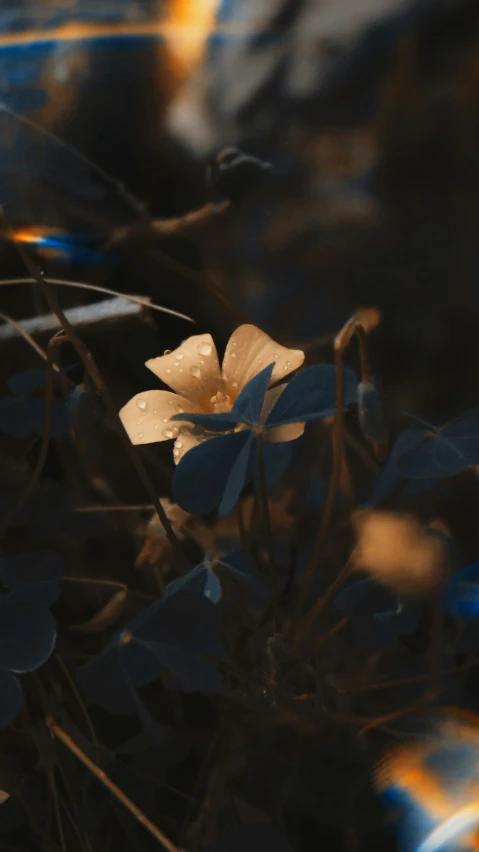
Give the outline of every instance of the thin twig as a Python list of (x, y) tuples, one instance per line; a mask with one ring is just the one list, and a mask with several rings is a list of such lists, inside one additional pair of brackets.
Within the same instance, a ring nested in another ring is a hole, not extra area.
[(215, 219), (227, 212), (231, 207), (231, 202), (225, 201), (218, 203), (206, 203), (200, 208), (178, 217), (159, 219), (124, 227), (115, 231), (103, 248), (104, 252), (121, 244), (130, 238), (147, 230), (152, 232), (162, 237), (166, 237), (181, 234)]
[(60, 810), (58, 798), (58, 794), (54, 777), (54, 772), (53, 767), (51, 767), (48, 774), (49, 778), (50, 786), (52, 793), (54, 808), (56, 819), (61, 850), (63, 852), (67, 852)]
[(46, 724), (49, 729), (83, 764), (117, 799), (150, 833), (168, 852), (180, 852), (177, 846), (157, 827), (149, 819), (125, 794), (109, 777), (104, 770), (98, 767), (60, 726), (52, 717), (47, 717)]
[(276, 630), (280, 630), (279, 595), (278, 574), (274, 551), (274, 545), (269, 507), (264, 462), (263, 441), (262, 434), (256, 435), (257, 445), (259, 489), (265, 544), (272, 586), (272, 604), (275, 620)]
[(81, 340), (73, 326), (68, 321), (62, 309), (55, 292), (43, 277), (28, 253), (21, 244), (16, 244), (16, 248), (30, 274), (37, 282), (51, 309), (57, 316), (61, 325), (88, 372), (97, 390), (103, 399), (108, 412), (143, 485), (148, 493), (166, 533), (167, 537), (182, 563), (186, 560), (185, 555), (168, 519), (140, 457), (132, 444), (120, 418), (117, 409), (103, 378), (91, 353)]
[[(195, 320), (184, 314), (176, 311), (156, 304), (152, 302), (147, 298), (122, 293), (105, 287), (55, 278), (43, 278), (47, 283), (56, 286), (62, 286), (91, 291), (123, 298), (141, 306), (177, 317), (191, 323), (195, 323)], [(18, 285), (32, 283), (38, 283), (36, 278), (31, 277), (16, 278), (0, 280), (0, 286)]]
[(74, 507), (73, 511), (81, 513), (123, 512), (144, 511), (153, 511), (155, 507), (153, 504), (142, 504), (138, 505), (122, 505), (112, 506), (98, 505)]
[[(9, 324), (23, 337), (30, 346), (43, 360), (47, 361), (48, 357), (45, 351), (22, 326), (21, 324), (3, 312), (0, 312), (0, 319)], [(56, 372), (61, 373), (60, 368), (54, 363), (53, 368)]]
[(64, 677), (67, 682), (72, 693), (82, 713), (90, 737), (95, 746), (97, 746), (98, 742), (92, 720), (81, 695), (77, 688), (74, 680), (70, 674), (67, 667), (59, 653), (55, 653), (54, 658), (61, 670)]

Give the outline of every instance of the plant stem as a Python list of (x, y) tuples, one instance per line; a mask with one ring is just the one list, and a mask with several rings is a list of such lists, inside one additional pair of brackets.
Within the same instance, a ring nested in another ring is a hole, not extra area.
[(163, 845), (167, 852), (180, 852), (173, 842), (156, 826), (147, 817), (125, 794), (109, 777), (105, 772), (95, 764), (60, 726), (52, 717), (47, 717), (46, 722), (47, 726), (50, 730), (86, 767), (124, 806), (152, 835), (157, 841)]
[(361, 382), (369, 382), (371, 381), (368, 350), (367, 339), (367, 334), (363, 326), (359, 322), (355, 328), (355, 333), (358, 339), (360, 360), (361, 376)]
[(267, 490), (264, 463), (263, 441), (262, 434), (256, 435), (257, 445), (258, 466), (259, 486), (259, 492), (264, 533), (265, 537), (265, 543), (273, 591), (273, 609), (274, 607), (276, 629), (279, 630), (279, 591), (277, 569), (274, 554), (274, 547), (270, 515), (269, 510)]
[(307, 568), (305, 578), (293, 617), (292, 624), (294, 628), (301, 616), (301, 612), (311, 590), (316, 570), (327, 534), (333, 510), (340, 479), (343, 456), (344, 438), (344, 358), (342, 348), (335, 348), (336, 379), (336, 411), (332, 434), (333, 448), (333, 461), (328, 493), (313, 553)]
[(143, 485), (155, 507), (168, 539), (183, 564), (185, 563), (186, 557), (167, 517), (141, 459), (131, 442), (129, 437), (123, 426), (116, 407), (104, 380), (89, 350), (77, 335), (76, 331), (66, 318), (54, 290), (46, 281), (22, 245), (18, 243), (16, 248), (31, 276), (36, 280), (52, 311), (57, 317), (65, 333), (74, 347), (105, 404), (106, 408)]

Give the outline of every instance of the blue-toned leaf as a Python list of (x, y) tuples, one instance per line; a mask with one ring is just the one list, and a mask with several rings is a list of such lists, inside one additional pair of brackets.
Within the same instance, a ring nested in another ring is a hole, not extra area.
[(365, 438), (369, 441), (375, 443), (380, 443), (385, 441), (387, 437), (386, 429), (383, 418), (382, 413), (378, 390), (372, 382), (360, 382), (358, 386), (358, 408), (360, 428)]
[(221, 659), (225, 658), (221, 635), (221, 609), (203, 596), (181, 592), (144, 609), (129, 625), (130, 631), (139, 638), (168, 643), (187, 649), (204, 652), (209, 652)]
[(232, 413), (237, 419), (237, 421), (253, 426), (259, 423), (261, 413), (263, 406), (265, 396), (271, 377), (274, 367), (274, 362), (262, 370), (247, 383), (238, 396), (232, 408)]
[(248, 429), (208, 440), (186, 453), (176, 468), (173, 483), (173, 499), (186, 511), (198, 514), (206, 514), (218, 506), (221, 501), (230, 474), (238, 456), (246, 443), (250, 440), (250, 433)]
[(169, 583), (166, 587), (163, 600), (179, 592), (203, 595), (214, 603), (217, 603), (221, 598), (221, 585), (217, 577), (208, 565), (203, 564), (198, 566), (184, 576), (177, 579)]
[(256, 445), (253, 434), (249, 431), (248, 439), (244, 444), (237, 456), (226, 482), (219, 508), (219, 514), (225, 516), (231, 512), (239, 499), (241, 492), (251, 475), (252, 455)]
[(427, 437), (427, 430), (423, 429), (408, 429), (399, 434), (391, 451), (385, 466), (375, 478), (373, 482), (373, 489), (371, 495), (363, 505), (363, 507), (373, 505), (390, 495), (405, 479), (398, 471), (397, 466), (397, 460), (407, 453), (414, 450), (422, 445)]
[(30, 436), (34, 429), (31, 416), (30, 400), (13, 397), (3, 397), (0, 401), (0, 430), (12, 438), (25, 438)]
[[(50, 433), (51, 437), (61, 437), (69, 433), (70, 427), (69, 413), (66, 404), (59, 400), (53, 400), (51, 406), (51, 416)], [(29, 412), (33, 429), (40, 435), (44, 435), (46, 405), (43, 399), (32, 398), (27, 400)]]
[[(264, 469), (267, 488), (272, 488), (281, 479), (292, 462), (297, 446), (298, 439), (285, 442), (272, 442), (265, 440), (263, 442), (263, 449)], [(258, 488), (259, 478), (256, 446), (255, 448), (254, 458), (251, 459), (251, 463), (254, 464), (254, 476), (256, 488)]]
[(369, 579), (352, 582), (342, 590), (335, 599), (335, 605), (338, 610), (349, 613), (351, 621), (356, 633), (365, 641), (383, 647), (395, 644), (399, 636), (411, 633), (418, 625), (420, 613), (419, 607), (409, 602), (403, 602), (398, 596)]
[[(179, 689), (189, 692), (198, 691), (213, 693), (220, 692), (222, 682), (219, 674), (213, 664), (192, 652), (173, 645), (151, 641), (145, 641), (144, 644), (155, 658), (163, 669), (167, 669), (174, 677), (172, 688), (176, 684)], [(165, 681), (165, 685), (170, 684), (168, 677)]]
[(60, 580), (62, 573), (63, 561), (59, 554), (53, 551), (43, 550), (0, 557), (0, 578), (2, 582), (10, 591), (9, 600), (25, 600), (50, 605), (58, 598), (60, 591)]
[(36, 392), (45, 386), (46, 376), (46, 369), (33, 369), (31, 370), (23, 371), (15, 374), (8, 379), (7, 384), (11, 391), (16, 395), (22, 397), (26, 397)]
[(457, 475), (466, 469), (469, 465), (479, 463), (479, 409), (475, 409), (453, 420), (436, 433), (431, 433), (424, 429), (426, 439), (414, 449), (397, 456), (396, 465), (398, 473), (402, 476), (412, 478), (439, 478)]
[(284, 836), (274, 827), (266, 822), (253, 822), (233, 827), (219, 836), (219, 838), (209, 843), (206, 847), (205, 852), (245, 852), (246, 849), (250, 852), (291, 852), (291, 848)]
[(8, 595), (0, 598), (0, 668), (20, 673), (32, 671), (42, 665), (50, 655), (54, 647), (56, 636), (56, 629), (54, 620), (48, 609), (43, 605), (26, 601), (20, 601), (10, 600)]
[(21, 686), (17, 678), (11, 672), (0, 669), (0, 729), (4, 728), (12, 722), (21, 712), (23, 708), (23, 694)]
[[(86, 696), (100, 705), (110, 712), (117, 715), (136, 715), (138, 711), (138, 703), (139, 699), (134, 690), (135, 685), (140, 686), (152, 681), (160, 675), (160, 668), (157, 662), (140, 644), (136, 645), (135, 650), (129, 654), (127, 659), (123, 649), (130, 646), (120, 644), (116, 639), (97, 657), (77, 669), (76, 675), (79, 684)], [(134, 673), (136, 677), (136, 684), (131, 681)], [(132, 671), (127, 673), (126, 666), (131, 666)], [(139, 668), (135, 671), (135, 665), (139, 663)]]
[(215, 565), (226, 571), (245, 587), (254, 598), (263, 601), (269, 597), (270, 591), (267, 581), (257, 573), (256, 566), (253, 558), (249, 551), (242, 547), (238, 547), (215, 560)]
[(444, 590), (443, 599), (445, 610), (452, 615), (459, 618), (470, 619), (478, 618), (479, 614), (479, 562), (476, 562), (451, 577)]
[[(336, 368), (332, 365), (316, 365), (305, 370), (296, 375), (289, 383), (279, 398), (266, 420), (266, 427), (295, 422), (305, 422), (311, 420), (320, 419), (334, 414), (336, 407)], [(356, 401), (357, 387), (357, 380), (353, 371), (346, 367), (344, 371), (344, 391), (345, 407)]]

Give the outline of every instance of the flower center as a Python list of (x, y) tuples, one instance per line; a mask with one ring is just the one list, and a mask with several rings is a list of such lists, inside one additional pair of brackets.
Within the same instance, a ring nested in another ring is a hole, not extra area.
[(229, 412), (232, 407), (232, 402), (231, 398), (229, 394), (223, 391), (217, 391), (210, 399), (209, 406), (213, 414)]

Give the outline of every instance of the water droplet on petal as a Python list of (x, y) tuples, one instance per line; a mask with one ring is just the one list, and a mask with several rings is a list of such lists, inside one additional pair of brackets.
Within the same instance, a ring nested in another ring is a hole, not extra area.
[(162, 421), (163, 423), (167, 423), (168, 422), (168, 418), (164, 417), (163, 416)]
[(273, 355), (273, 358), (276, 360), (278, 358), (278, 354), (276, 351)]
[(154, 409), (153, 412), (154, 415), (158, 414), (157, 413), (157, 409)]
[(204, 365), (204, 359), (200, 359), (200, 364), (203, 365)]
[(183, 353), (179, 352), (176, 355), (177, 360), (179, 361), (183, 360), (184, 356)]
[(169, 367), (166, 372), (168, 373), (166, 374), (171, 374), (171, 370)]
[(144, 433), (143, 432), (139, 432), (138, 434), (138, 438), (141, 439), (144, 437)]
[(183, 445), (181, 441), (178, 440), (176, 443), (175, 448), (175, 450), (177, 450), (181, 449)]
[(263, 360), (262, 358), (258, 358), (257, 361), (258, 364), (262, 364)]
[(196, 378), (200, 378), (201, 374), (201, 369), (197, 366), (192, 366), (190, 369), (190, 373), (192, 377)]
[(285, 369), (289, 369), (291, 366), (291, 365), (290, 361), (286, 361), (284, 367)]
[(236, 353), (234, 352), (231, 353), (231, 358), (236, 358)]
[(175, 361), (174, 364), (175, 367), (179, 367), (179, 361)]
[(183, 371), (183, 370), (181, 367), (179, 370), (179, 373), (182, 373)]
[(177, 411), (177, 413), (183, 413), (184, 411), (183, 407), (180, 405), (178, 405), (176, 409)]
[(238, 382), (236, 380), (231, 383), (233, 388), (237, 388), (238, 386)]
[(171, 350), (167, 349), (165, 349), (163, 354), (166, 355), (171, 354)]
[(147, 403), (143, 398), (142, 400), (141, 398), (137, 400), (137, 404), (136, 402), (138, 408), (143, 411), (144, 410), (147, 408)]
[(158, 424), (155, 424), (154, 427), (155, 430), (158, 430), (159, 426)]
[(212, 351), (212, 345), (207, 342), (203, 342), (199, 344), (197, 348), (198, 354), (205, 357), (210, 355)]
[(165, 428), (162, 432), (162, 435), (167, 439), (171, 439), (175, 437), (176, 437), (177, 432), (175, 432), (173, 428), (167, 427), (169, 428)]

